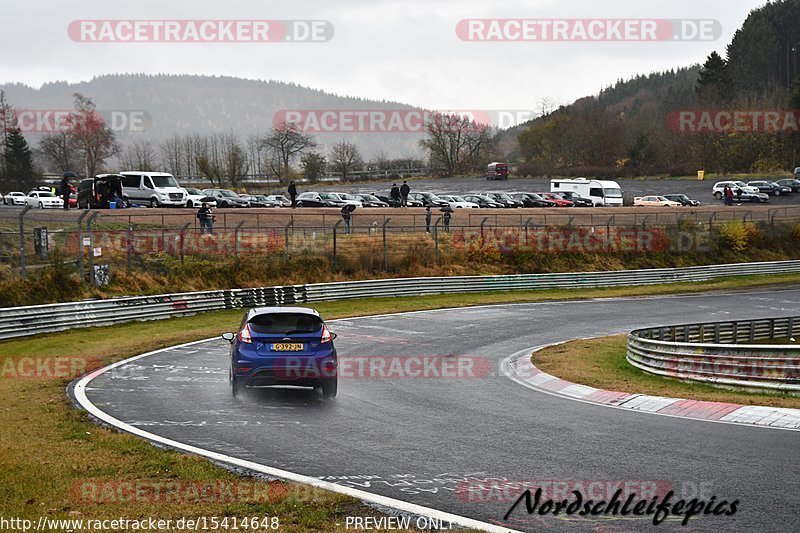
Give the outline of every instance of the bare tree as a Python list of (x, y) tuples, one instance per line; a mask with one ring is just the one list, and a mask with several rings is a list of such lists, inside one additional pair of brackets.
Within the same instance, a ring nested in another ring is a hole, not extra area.
[(350, 173), (363, 167), (363, 159), (356, 145), (347, 141), (343, 141), (336, 144), (331, 148), (330, 157), (330, 165), (334, 172), (341, 172), (343, 181), (349, 180)]
[(427, 149), (432, 164), (443, 169), (448, 176), (465, 169), (464, 165), (472, 165), (488, 142), (491, 137), (489, 126), (472, 121), (468, 117), (451, 114), (434, 113), (425, 124), (427, 138), (420, 140), (420, 146)]
[(289, 175), (290, 164), (294, 159), (305, 151), (316, 147), (317, 145), (314, 139), (311, 135), (304, 133), (296, 123), (288, 122), (283, 122), (274, 126), (263, 140), (265, 147), (277, 157), (280, 164), (278, 168), (277, 174), (281, 177)]
[(147, 140), (138, 140), (127, 146), (125, 150), (121, 152), (119, 157), (121, 165), (127, 169), (134, 170), (151, 171), (155, 171), (157, 167), (155, 152), (151, 143)]
[(182, 140), (179, 135), (174, 135), (173, 137), (163, 142), (159, 147), (162, 167), (175, 176), (182, 176), (189, 175), (188, 171), (183, 163)]
[(94, 176), (102, 167), (106, 160), (116, 155), (120, 150), (114, 133), (99, 113), (97, 113), (95, 104), (91, 99), (79, 93), (73, 93), (75, 111), (70, 114), (67, 119), (70, 127), (69, 136), (77, 148), (83, 160), (86, 176)]
[(44, 157), (48, 164), (53, 165), (57, 171), (61, 173), (69, 171), (75, 171), (78, 167), (78, 156), (76, 148), (69, 132), (64, 131), (44, 135), (39, 144), (39, 150)]

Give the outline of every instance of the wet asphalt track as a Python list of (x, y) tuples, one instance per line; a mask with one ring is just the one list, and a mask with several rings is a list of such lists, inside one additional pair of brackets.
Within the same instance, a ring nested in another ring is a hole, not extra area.
[[(159, 353), (97, 377), (87, 388), (88, 399), (110, 415), (149, 432), (214, 451), (476, 519), (530, 531), (636, 531), (647, 528), (662, 531), (796, 531), (800, 481), (800, 433), (664, 417), (585, 404), (536, 392), (511, 381), (498, 371), (501, 359), (529, 347), (575, 338), (623, 332), (636, 327), (685, 322), (792, 315), (800, 312), (800, 288), (780, 291), (528, 304), (437, 311), (332, 321), (340, 356), (425, 355), (489, 358), (492, 374), (477, 379), (341, 379), (338, 398), (326, 402), (309, 389), (250, 390), (244, 397), (232, 399), (227, 382), (228, 342), (220, 340)], [(670, 520), (654, 528), (649, 518), (626, 519), (528, 516), (520, 507), (506, 523), (501, 520), (512, 501), (463, 501), (455, 492), (467, 482), (486, 478), (516, 480), (568, 480), (651, 481), (672, 486), (679, 496), (740, 500), (739, 511), (732, 517), (695, 516), (685, 528)]]

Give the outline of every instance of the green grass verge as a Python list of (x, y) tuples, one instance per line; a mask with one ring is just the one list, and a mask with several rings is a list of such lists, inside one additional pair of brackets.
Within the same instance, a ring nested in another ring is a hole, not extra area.
[[(76, 496), (76, 488), (87, 480), (116, 483), (140, 480), (163, 481), (232, 482), (241, 479), (201, 458), (158, 449), (137, 438), (93, 425), (85, 414), (73, 408), (63, 392), (70, 378), (15, 379), (4, 372), (0, 381), (0, 452), (0, 509), (3, 515), (35, 520), (39, 517), (100, 519), (157, 517), (168, 518), (211, 516), (279, 516), (284, 531), (343, 531), (343, 518), (349, 515), (373, 516), (377, 513), (350, 498), (289, 483), (263, 483), (269, 501), (202, 502), (138, 501), (87, 502)], [(0, 342), (0, 360), (3, 369), (12, 368), (25, 356), (47, 360), (69, 357), (104, 364), (147, 351), (217, 335), (237, 328), (242, 310), (229, 310), (170, 320), (128, 323), (104, 328), (87, 328)], [(313, 305), (328, 319), (396, 312), (475, 305), (603, 297), (627, 297), (772, 285), (778, 283), (800, 283), (800, 274), (770, 277), (746, 277), (707, 282), (599, 289), (520, 291), (370, 299), (320, 303)]]
[(535, 353), (532, 360), (537, 367), (543, 371), (568, 381), (606, 390), (706, 401), (712, 401), (751, 405), (761, 405), (779, 407), (800, 408), (800, 397), (783, 394), (773, 394), (728, 390), (700, 383), (691, 383), (649, 374), (638, 369), (626, 362), (626, 335), (617, 335), (593, 339), (572, 341), (546, 348)]

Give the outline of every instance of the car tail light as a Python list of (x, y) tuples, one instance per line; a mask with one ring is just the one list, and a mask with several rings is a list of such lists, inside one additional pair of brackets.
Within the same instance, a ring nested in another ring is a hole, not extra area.
[(321, 341), (320, 342), (324, 344), (332, 341), (332, 336), (326, 325), (323, 325)]
[(251, 331), (248, 324), (246, 324), (243, 329), (239, 332), (238, 337), (238, 341), (246, 343), (252, 343)]

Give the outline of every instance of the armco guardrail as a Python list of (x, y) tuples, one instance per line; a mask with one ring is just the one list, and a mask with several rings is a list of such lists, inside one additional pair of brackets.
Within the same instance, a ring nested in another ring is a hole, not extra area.
[(717, 322), (642, 329), (631, 332), (628, 337), (627, 348), (627, 359), (630, 364), (649, 373), (685, 380), (699, 381), (722, 386), (763, 390), (770, 389), (800, 394), (800, 346), (788, 345), (760, 345), (752, 343), (763, 339), (790, 338), (800, 334), (800, 317), (783, 317), (724, 322)]
[(775, 274), (800, 272), (800, 261), (730, 264), (681, 268), (616, 271), (487, 276), (412, 278), (374, 280), (183, 293), (8, 308), (0, 309), (0, 339), (17, 337), (81, 327), (102, 326), (137, 320), (148, 320), (189, 315), (204, 311), (325, 301), (353, 298), (394, 297), (430, 294), (558, 288), (584, 288), (639, 285), (708, 280), (716, 278), (743, 275)]

